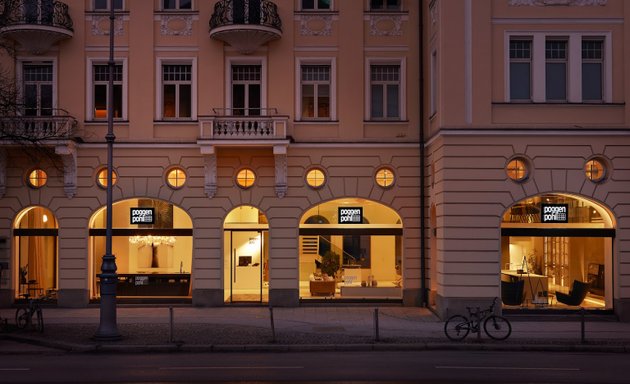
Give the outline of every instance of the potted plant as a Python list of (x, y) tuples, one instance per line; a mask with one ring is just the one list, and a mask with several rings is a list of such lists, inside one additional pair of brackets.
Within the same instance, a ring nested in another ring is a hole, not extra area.
[(321, 269), (322, 273), (326, 274), (329, 276), (334, 278), (336, 274), (340, 268), (340, 264), (339, 260), (340, 258), (339, 254), (338, 254), (333, 251), (329, 250), (322, 256)]

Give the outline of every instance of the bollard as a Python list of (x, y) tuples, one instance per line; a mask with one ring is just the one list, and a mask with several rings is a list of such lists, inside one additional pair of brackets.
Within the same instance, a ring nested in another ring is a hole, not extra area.
[(374, 311), (374, 339), (377, 343), (378, 342), (380, 338), (379, 335), (379, 323), (378, 308), (375, 308)]
[(273, 309), (270, 305), (269, 307), (270, 315), (271, 328), (272, 332), (272, 343), (275, 343), (276, 341), (275, 325), (274, 320), (273, 313)]
[(585, 310), (582, 306), (580, 309), (581, 327), (581, 343), (584, 344), (586, 343), (585, 336)]
[(174, 323), (173, 309), (172, 305), (170, 308), (169, 306), (169, 324), (170, 328), (169, 337), (169, 342), (172, 343), (174, 342), (174, 335), (173, 337), (174, 326), (173, 321)]

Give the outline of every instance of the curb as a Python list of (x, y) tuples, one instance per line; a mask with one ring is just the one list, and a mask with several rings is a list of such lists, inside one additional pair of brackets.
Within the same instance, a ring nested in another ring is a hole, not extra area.
[[(27, 336), (1, 335), (0, 340), (4, 339), (54, 349), (50, 351), (24, 351), (23, 354), (83, 353), (126, 353), (130, 354), (147, 353), (205, 353), (214, 352), (218, 353), (243, 352), (307, 352), (330, 351), (403, 351), (447, 350), (458, 351), (522, 351), (577, 352), (624, 353), (630, 353), (630, 345), (588, 344), (543, 344), (509, 343), (504, 344), (494, 343), (466, 343), (438, 342), (400, 343), (385, 344), (381, 343), (351, 344), (210, 344), (185, 344), (181, 343), (141, 345), (119, 344), (81, 344), (59, 341), (45, 340)], [(7, 354), (16, 354), (16, 351), (4, 352), (0, 349), (0, 355)]]

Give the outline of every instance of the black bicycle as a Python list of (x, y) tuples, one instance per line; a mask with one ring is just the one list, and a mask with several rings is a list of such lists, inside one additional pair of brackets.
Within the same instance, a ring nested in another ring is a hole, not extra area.
[(512, 330), (510, 322), (504, 317), (494, 314), (494, 309), (497, 302), (498, 298), (495, 298), (490, 306), (486, 309), (480, 309), (480, 307), (466, 307), (468, 312), (468, 317), (461, 315), (454, 315), (448, 318), (445, 324), (444, 329), (445, 334), (450, 340), (457, 341), (463, 340), (470, 332), (479, 334), (482, 331), (480, 330), (482, 323), (485, 333), (491, 338), (497, 340), (506, 340), (510, 335)]
[(27, 300), (27, 306), (25, 307), (18, 308), (15, 315), (16, 325), (19, 329), (25, 329), (27, 326), (33, 328), (39, 332), (44, 332), (44, 326), (43, 313), (40, 304), (40, 300), (32, 297), (28, 294), (21, 295)]

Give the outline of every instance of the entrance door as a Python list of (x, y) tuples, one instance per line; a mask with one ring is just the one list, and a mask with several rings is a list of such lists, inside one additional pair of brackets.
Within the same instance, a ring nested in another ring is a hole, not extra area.
[(24, 103), (24, 114), (27, 116), (51, 116), (53, 107), (53, 68), (52, 63), (47, 62), (39, 63), (30, 63), (24, 63), (23, 69)]
[(268, 231), (260, 230), (225, 230), (225, 255), (224, 259), (226, 302), (262, 302), (267, 300), (268, 280), (267, 273), (267, 249), (266, 242)]

